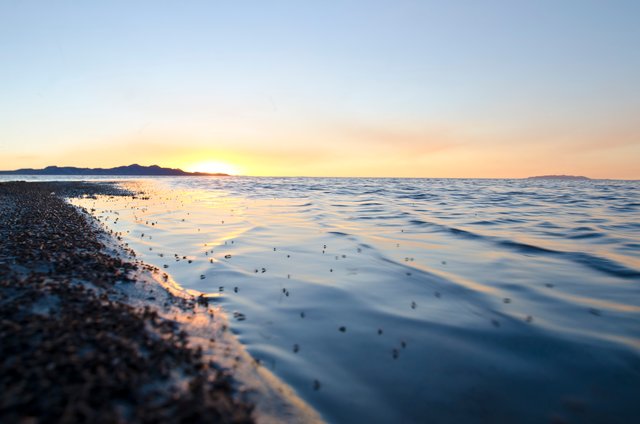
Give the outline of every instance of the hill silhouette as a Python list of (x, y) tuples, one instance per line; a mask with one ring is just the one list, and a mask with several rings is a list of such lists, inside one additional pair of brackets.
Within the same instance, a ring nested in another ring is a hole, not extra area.
[(49, 166), (42, 169), (25, 168), (8, 171), (0, 171), (0, 175), (81, 175), (104, 176), (229, 176), (229, 174), (221, 173), (188, 172), (175, 168), (164, 168), (157, 165), (145, 166), (136, 164), (126, 166), (122, 166), (111, 168), (90, 168), (68, 167)]

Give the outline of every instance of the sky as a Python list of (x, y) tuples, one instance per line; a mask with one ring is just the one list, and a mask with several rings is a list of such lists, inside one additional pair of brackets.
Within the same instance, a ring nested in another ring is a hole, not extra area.
[(0, 169), (51, 166), (111, 167), (135, 163), (249, 175), (296, 176), (441, 177), (519, 178), (533, 175), (570, 174), (601, 178), (640, 179), (640, 1), (592, 0), (294, 1), (60, 1), (0, 0)]

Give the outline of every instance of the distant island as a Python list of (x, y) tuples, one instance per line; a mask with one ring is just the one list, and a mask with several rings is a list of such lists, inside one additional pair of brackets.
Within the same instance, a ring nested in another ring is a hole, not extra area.
[(555, 180), (576, 180), (580, 181), (591, 180), (590, 178), (583, 176), (561, 175), (545, 175), (541, 176), (534, 176), (526, 178), (528, 179), (539, 179), (548, 180), (546, 179)]
[(157, 165), (148, 166), (144, 166), (137, 164), (110, 168), (89, 168), (67, 167), (49, 166), (43, 169), (38, 169), (26, 168), (9, 171), (0, 171), (0, 175), (68, 175), (113, 176), (228, 176), (230, 174), (220, 173), (187, 172), (176, 168), (164, 168)]

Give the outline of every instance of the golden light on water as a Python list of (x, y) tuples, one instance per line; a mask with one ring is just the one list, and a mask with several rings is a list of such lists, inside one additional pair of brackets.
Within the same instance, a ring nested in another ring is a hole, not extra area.
[(202, 162), (196, 163), (187, 167), (186, 170), (190, 172), (220, 173), (232, 175), (241, 175), (241, 169), (237, 166), (233, 164), (225, 162), (215, 161), (206, 161)]

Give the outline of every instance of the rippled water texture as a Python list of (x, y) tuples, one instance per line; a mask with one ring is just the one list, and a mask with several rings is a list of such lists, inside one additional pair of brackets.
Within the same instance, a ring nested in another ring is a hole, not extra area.
[(348, 179), (265, 178), (156, 178), (123, 183), (146, 192), (149, 199), (86, 199), (76, 202), (94, 211), (108, 228), (120, 233), (141, 259), (168, 272), (181, 286), (216, 296), (234, 321), (232, 329), (253, 356), (296, 390), (330, 422), (548, 422), (554, 419), (573, 421), (629, 422), (640, 417), (640, 220), (640, 182), (584, 181)]

